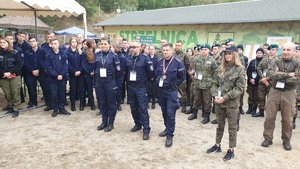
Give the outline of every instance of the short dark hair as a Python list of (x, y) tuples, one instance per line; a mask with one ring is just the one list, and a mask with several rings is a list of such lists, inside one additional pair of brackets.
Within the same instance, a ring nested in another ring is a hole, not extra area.
[(26, 35), (28, 34), (24, 31), (18, 31), (18, 35), (22, 34)]
[(182, 40), (177, 40), (176, 43), (182, 43)]
[(30, 36), (28, 39), (29, 42), (31, 39), (35, 39), (37, 41), (39, 40), (34, 36)]
[(173, 48), (173, 47), (172, 43), (167, 43), (162, 46), (164, 47), (168, 47)]
[(124, 39), (123, 37), (122, 42), (124, 41), (128, 41), (125, 37)]
[(110, 42), (109, 38), (105, 37), (103, 37), (100, 39), (100, 43), (102, 41), (108, 41), (108, 44), (110, 44)]
[(15, 36), (10, 32), (9, 32), (5, 34), (5, 37), (10, 36)]

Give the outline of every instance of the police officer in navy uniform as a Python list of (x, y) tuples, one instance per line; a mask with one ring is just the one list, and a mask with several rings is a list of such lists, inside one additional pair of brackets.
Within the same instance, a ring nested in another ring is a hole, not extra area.
[(126, 59), (122, 52), (121, 51), (121, 44), (118, 44), (116, 43), (112, 45), (114, 53), (117, 54), (118, 57), (120, 61), (120, 71), (116, 72), (116, 83), (118, 88), (117, 93), (116, 100), (117, 98), (117, 109), (118, 111), (122, 111), (122, 109), (121, 104), (123, 99), (122, 94), (122, 87), (124, 82), (125, 70)]
[(128, 97), (132, 115), (135, 125), (130, 131), (135, 132), (143, 128), (143, 140), (148, 140), (150, 131), (149, 118), (148, 109), (147, 111), (148, 106), (148, 102), (146, 84), (147, 80), (152, 78), (154, 74), (153, 69), (153, 65), (150, 59), (145, 56), (141, 54), (140, 45), (137, 41), (132, 44), (132, 56), (128, 60), (126, 64), (126, 68), (128, 73), (127, 75), (128, 79)]
[(84, 84), (82, 72), (82, 57), (79, 53), (77, 46), (77, 42), (76, 37), (72, 37), (69, 42), (70, 46), (64, 53), (68, 59), (69, 82), (70, 84), (70, 95), (71, 107), (71, 111), (76, 111), (75, 102), (76, 95), (77, 93), (80, 100), (80, 111), (84, 111), (84, 107), (83, 103), (84, 103), (83, 99), (85, 98), (84, 95), (84, 90), (83, 86)]
[(70, 113), (65, 109), (66, 95), (66, 86), (68, 70), (68, 62), (67, 58), (64, 54), (59, 48), (60, 44), (58, 40), (56, 39), (55, 39), (51, 41), (52, 50), (47, 53), (46, 58), (46, 70), (48, 74), (49, 78), (48, 81), (50, 88), (52, 109), (53, 109), (52, 117), (56, 117), (59, 114), (70, 115)]
[(172, 55), (173, 51), (173, 45), (168, 43), (163, 46), (163, 51), (164, 59), (159, 60), (156, 73), (158, 89), (158, 96), (159, 104), (161, 108), (163, 116), (165, 128), (166, 129), (159, 134), (160, 137), (166, 137), (165, 147), (169, 147), (172, 146), (173, 140), (173, 135), (175, 128), (175, 119), (176, 111), (179, 107), (178, 90), (179, 85), (185, 80), (186, 74), (183, 63), (178, 59)]
[[(155, 104), (157, 93), (156, 89), (157, 89), (156, 83), (156, 79), (154, 76), (153, 78), (148, 80), (147, 85), (148, 85), (147, 90), (149, 101), (150, 103), (151, 101), (151, 109), (155, 109)], [(155, 51), (155, 47), (154, 45), (150, 45), (149, 48), (149, 54), (147, 56), (152, 62), (154, 70), (155, 73), (157, 66), (157, 64), (159, 59)]]
[(30, 37), (29, 40), (30, 46), (31, 44), (31, 49), (25, 52), (24, 57), (24, 70), (25, 70), (24, 74), (27, 80), (26, 79), (26, 84), (28, 89), (29, 97), (29, 103), (27, 108), (34, 107), (32, 106), (37, 106), (37, 81), (39, 81), (41, 87), (43, 92), (43, 97), (46, 104), (50, 103), (50, 97), (47, 93), (48, 88), (45, 86), (49, 85), (46, 82), (46, 78), (45, 73), (46, 75), (45, 55), (44, 50), (43, 50), (38, 46), (38, 42), (36, 38), (34, 37)]
[(99, 103), (100, 109), (102, 113), (102, 122), (97, 128), (97, 130), (103, 130), (103, 128), (105, 132), (110, 132), (114, 127), (114, 122), (116, 114), (117, 109), (116, 102), (116, 95), (118, 90), (115, 79), (115, 75), (117, 71), (120, 71), (120, 62), (118, 56), (110, 50), (110, 43), (108, 39), (104, 37), (105, 38), (101, 38), (100, 46), (102, 51), (97, 53), (95, 57), (95, 71), (96, 85), (96, 89), (97, 99), (99, 99)]

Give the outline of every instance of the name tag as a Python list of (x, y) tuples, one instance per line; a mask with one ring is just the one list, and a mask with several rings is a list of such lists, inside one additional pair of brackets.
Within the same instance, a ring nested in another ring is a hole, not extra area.
[(100, 68), (100, 77), (107, 77), (107, 72), (106, 68)]
[(198, 80), (202, 80), (203, 76), (202, 73), (197, 73), (197, 78)]
[(264, 69), (263, 72), (263, 76), (266, 77), (267, 75), (268, 69)]
[(283, 89), (284, 89), (285, 83), (283, 82), (277, 81), (276, 86), (276, 88)]
[(163, 80), (164, 82), (163, 78), (160, 78), (159, 83), (159, 87), (163, 87)]
[(217, 91), (217, 96), (220, 97), (221, 97), (221, 88), (218, 88)]
[(128, 80), (132, 81), (136, 81), (136, 71), (130, 71), (130, 79)]
[(255, 71), (253, 72), (252, 73), (252, 77), (254, 80), (257, 76), (257, 72)]

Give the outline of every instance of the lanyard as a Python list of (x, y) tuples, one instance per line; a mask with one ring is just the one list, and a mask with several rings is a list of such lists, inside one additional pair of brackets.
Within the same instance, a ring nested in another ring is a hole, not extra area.
[[(133, 70), (134, 72), (135, 68), (136, 62), (138, 58), (136, 57), (134, 60), (132, 71)], [(133, 56), (132, 59), (134, 58)]]
[(105, 64), (108, 57), (108, 53), (106, 56), (104, 60), (103, 59), (104, 55), (103, 57), (103, 53), (101, 58), (102, 64), (102, 66), (105, 67)]
[(285, 68), (284, 63), (283, 65), (283, 60), (282, 62), (283, 72), (284, 72), (289, 69), (290, 66), (292, 62), (289, 63), (286, 69)]
[(165, 65), (165, 58), (163, 61), (163, 75), (165, 75), (169, 67), (169, 66), (173, 60), (174, 57), (172, 57), (172, 58), (166, 68)]

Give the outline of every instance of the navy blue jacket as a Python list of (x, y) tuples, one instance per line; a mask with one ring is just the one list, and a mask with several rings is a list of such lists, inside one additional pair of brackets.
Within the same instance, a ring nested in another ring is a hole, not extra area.
[(20, 75), (21, 73), (22, 64), (21, 62), (21, 58), (18, 52), (14, 50), (10, 51), (5, 51), (1, 49), (0, 50), (0, 79), (4, 79), (3, 78), (5, 72), (15, 73), (16, 75)]
[(24, 55), (24, 66), (25, 74), (31, 74), (33, 70), (45, 71), (46, 68), (45, 61), (46, 60), (44, 50), (42, 50), (39, 46), (36, 52), (32, 48), (26, 51)]
[(27, 42), (25, 41), (21, 44), (17, 43), (19, 42), (14, 42), (13, 45), (14, 46), (21, 48), (24, 54), (27, 50), (30, 50), (31, 48), (30, 44)]
[(110, 51), (107, 53), (102, 52), (102, 51), (95, 54), (95, 76), (101, 77), (100, 76), (100, 68), (106, 68), (106, 76), (108, 76), (104, 79), (114, 80), (115, 79), (115, 75), (116, 71), (120, 71), (120, 63), (119, 59), (117, 55), (111, 51)]
[(131, 71), (135, 71), (136, 73), (136, 82), (145, 82), (148, 80), (153, 78), (154, 76), (154, 70), (152, 61), (144, 55), (140, 54), (140, 55), (135, 57), (131, 57), (127, 58), (126, 67), (127, 76), (127, 80), (130, 81), (130, 73)]
[[(82, 54), (82, 68), (83, 72), (81, 73), (87, 73), (89, 74), (93, 72), (95, 68), (95, 63), (94, 61), (90, 63), (87, 58), (87, 56), (85, 52), (85, 50)], [(95, 53), (94, 54), (95, 56)]]
[(253, 86), (258, 86), (259, 81), (260, 77), (258, 74), (257, 70), (256, 70), (258, 66), (262, 59), (263, 58), (258, 58), (251, 60), (248, 66), (247, 70), (247, 74), (248, 80), (247, 79), (248, 85), (253, 85), (250, 82), (251, 79), (253, 79), (252, 74), (252, 72), (256, 72), (257, 75), (255, 79), (254, 78), (255, 82), (255, 85)]
[(51, 52), (50, 50), (46, 56), (46, 70), (49, 76), (49, 81), (52, 82), (56, 82), (57, 80), (57, 76), (60, 75), (61, 75), (66, 79), (68, 72), (68, 62), (67, 57), (62, 53), (64, 52), (60, 51), (56, 54), (52, 49)]
[[(171, 59), (167, 61), (166, 59), (165, 63), (165, 68), (169, 67), (168, 68), (165, 75), (166, 75), (166, 79), (163, 82), (163, 87), (172, 87), (176, 86), (178, 88), (179, 85), (184, 81), (186, 77), (186, 72), (183, 63), (177, 58), (173, 56), (173, 60)], [(157, 84), (159, 84), (160, 78), (164, 77), (163, 76), (163, 62), (165, 59), (160, 59), (158, 63), (156, 73), (155, 72), (156, 76)], [(172, 60), (172, 62), (170, 61)]]
[(121, 53), (123, 52), (119, 52), (118, 54), (117, 52), (117, 55), (120, 61), (120, 71), (116, 72), (116, 78), (124, 78), (125, 70), (126, 61), (126, 57)]
[(73, 52), (71, 48), (70, 48), (66, 50), (65, 50), (64, 54), (68, 59), (68, 71), (70, 76), (76, 76), (74, 75), (76, 71), (78, 71), (82, 72), (83, 68), (82, 70), (82, 56), (80, 56), (80, 55), (76, 50), (74, 51)]
[[(155, 72), (156, 72), (159, 60), (159, 57), (155, 54), (153, 58), (152, 59), (149, 53), (147, 56), (152, 62), (154, 71)], [(155, 78), (154, 79), (155, 81)]]
[(49, 51), (53, 50), (52, 49), (47, 42), (45, 42), (41, 44), (41, 47), (44, 51), (45, 55), (47, 55)]

